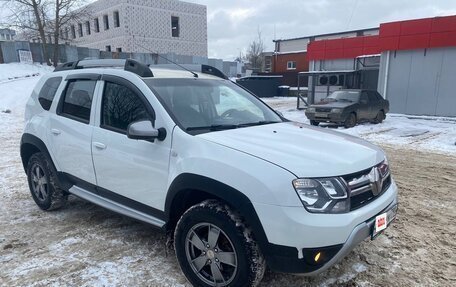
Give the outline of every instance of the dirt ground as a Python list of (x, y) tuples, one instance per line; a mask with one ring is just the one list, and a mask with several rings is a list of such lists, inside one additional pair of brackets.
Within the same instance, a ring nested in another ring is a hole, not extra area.
[[(19, 155), (19, 144), (23, 122), (21, 112), (10, 114), (0, 114), (0, 233), (0, 286), (189, 286), (182, 274), (173, 253), (166, 250), (164, 235), (147, 225), (113, 213), (72, 196), (66, 207), (59, 211), (43, 212), (34, 203), (29, 193)], [(267, 272), (260, 286), (456, 286), (456, 157), (389, 146), (383, 146), (389, 157), (393, 175), (400, 189), (399, 196), (400, 207), (397, 220), (386, 231), (374, 241), (366, 240), (341, 262), (321, 275), (311, 278)]]

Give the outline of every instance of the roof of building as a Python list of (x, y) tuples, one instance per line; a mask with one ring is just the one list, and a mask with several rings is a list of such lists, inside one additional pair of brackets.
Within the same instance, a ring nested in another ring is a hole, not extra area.
[(352, 30), (339, 32), (335, 32), (322, 34), (312, 35), (301, 37), (291, 38), (285, 39), (281, 39), (273, 40), (273, 42), (279, 42), (296, 40), (307, 39), (313, 37), (331, 36), (335, 35), (351, 33), (368, 31), (379, 30), (379, 27), (374, 27), (376, 28), (371, 28)]

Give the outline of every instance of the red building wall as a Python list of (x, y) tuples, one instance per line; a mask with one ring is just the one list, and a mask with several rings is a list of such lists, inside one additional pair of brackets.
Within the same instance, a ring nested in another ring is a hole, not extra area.
[(328, 40), (315, 41), (310, 43), (308, 47), (308, 60), (348, 59), (363, 55), (377, 54), (383, 51), (400, 50), (408, 50), (428, 48), (456, 46), (456, 16), (448, 16), (444, 17), (429, 18), (386, 23), (380, 25), (380, 32), (378, 36), (366, 36)]

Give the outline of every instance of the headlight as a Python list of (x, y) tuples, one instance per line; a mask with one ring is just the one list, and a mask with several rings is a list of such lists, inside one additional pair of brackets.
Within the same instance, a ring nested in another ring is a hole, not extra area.
[(335, 108), (331, 110), (331, 113), (342, 113), (342, 109)]
[(384, 178), (388, 176), (390, 172), (389, 167), (388, 161), (386, 157), (385, 157), (384, 161), (378, 166), (378, 168), (382, 178)]
[(315, 108), (308, 108), (307, 111), (308, 112), (314, 113), (316, 110)]
[(297, 179), (293, 181), (293, 185), (304, 206), (309, 212), (316, 213), (344, 213), (349, 211), (349, 200), (347, 194), (347, 188), (340, 178), (323, 178), (321, 179)]

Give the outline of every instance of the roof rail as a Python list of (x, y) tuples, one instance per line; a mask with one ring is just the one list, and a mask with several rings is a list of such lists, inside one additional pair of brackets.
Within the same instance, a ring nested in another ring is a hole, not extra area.
[[(179, 65), (191, 71), (195, 72), (199, 72), (204, 74), (208, 74), (214, 76), (224, 79), (229, 79), (223, 72), (216, 68), (208, 65), (200, 64), (181, 64)], [(151, 65), (150, 68), (154, 70), (154, 67), (159, 68), (164, 68), (174, 70), (181, 70), (182, 68), (176, 65), (172, 64), (160, 64), (156, 65)]]
[(130, 59), (100, 59), (98, 60), (84, 60), (64, 63), (55, 68), (54, 72), (69, 70), (84, 69), (92, 68), (113, 67), (123, 67), (125, 71), (128, 71), (136, 74), (141, 77), (152, 77), (154, 76), (152, 72), (148, 66), (144, 64), (134, 60)]

